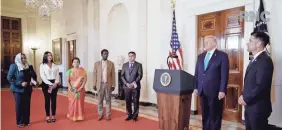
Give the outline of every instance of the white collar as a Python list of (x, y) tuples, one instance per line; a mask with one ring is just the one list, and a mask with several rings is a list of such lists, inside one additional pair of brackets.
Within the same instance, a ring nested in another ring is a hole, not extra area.
[(214, 49), (213, 49), (209, 51), (206, 52), (209, 53), (213, 54), (216, 49), (215, 47)]
[[(42, 62), (43, 66), (50, 68), (48, 64), (49, 63), (43, 63)], [(56, 67), (56, 64), (52, 63), (51, 69), (52, 68)]]
[(255, 60), (260, 54), (264, 52), (264, 50), (261, 51), (255, 54), (253, 60)]

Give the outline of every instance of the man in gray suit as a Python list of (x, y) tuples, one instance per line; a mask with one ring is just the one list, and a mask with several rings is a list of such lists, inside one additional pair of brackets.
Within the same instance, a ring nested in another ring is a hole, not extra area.
[[(140, 82), (143, 76), (143, 73), (142, 64), (136, 61), (135, 62), (136, 54), (135, 52), (129, 52), (128, 55), (129, 62), (124, 63), (122, 68), (121, 77), (122, 81), (124, 85), (125, 96), (126, 104), (126, 108), (128, 117), (124, 120), (128, 121), (132, 119), (134, 120), (132, 121), (137, 121), (139, 110), (139, 102), (141, 85)], [(132, 101), (134, 104), (134, 111), (132, 114)]]

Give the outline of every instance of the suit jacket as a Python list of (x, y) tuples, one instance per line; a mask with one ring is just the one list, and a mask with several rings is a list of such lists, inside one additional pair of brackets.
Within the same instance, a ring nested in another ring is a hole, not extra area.
[[(22, 81), (23, 82), (25, 82), (25, 76), (23, 71), (19, 71), (17, 65), (15, 64), (11, 64), (9, 70), (7, 77), (7, 79), (11, 85), (10, 86), (10, 90), (14, 92), (22, 93), (26, 91), (25, 90), (29, 89), (30, 92), (32, 89), (32, 88), (29, 84), (28, 82), (28, 87), (30, 87), (25, 89), (25, 88), (21, 86)], [(28, 71), (33, 79), (36, 81), (37, 80), (37, 76), (34, 70), (32, 65), (29, 65), (29, 67)]]
[(143, 76), (143, 71), (142, 64), (138, 62), (135, 61), (133, 65), (133, 69), (132, 72), (130, 72), (129, 67), (129, 62), (124, 63), (122, 69), (121, 74), (121, 78), (125, 88), (127, 87), (125, 86), (127, 83), (131, 83), (135, 81), (137, 85), (137, 88), (135, 89), (139, 89), (141, 88), (141, 84), (140, 82)]
[[(107, 81), (108, 87), (115, 87), (115, 67), (113, 62), (108, 60), (106, 61), (107, 65)], [(97, 88), (98, 91), (100, 89), (100, 87), (102, 80), (102, 61), (99, 61), (94, 64), (94, 83), (93, 83)]]
[(243, 97), (243, 98), (246, 103), (247, 104), (246, 109), (252, 109), (254, 112), (259, 113), (263, 113), (267, 114), (272, 112), (271, 99), (271, 88), (273, 72), (274, 66), (273, 68), (273, 63), (270, 57), (264, 52), (262, 52), (254, 61), (250, 63), (246, 71), (244, 80)]
[(199, 55), (197, 61), (196, 65), (195, 74), (194, 88), (199, 90), (198, 91), (199, 96), (200, 94), (201, 96), (204, 91), (205, 96), (212, 97), (217, 97), (219, 92), (223, 92), (226, 93), (227, 86), (228, 82), (229, 68), (229, 64), (228, 55), (224, 52), (220, 51), (216, 49), (210, 59), (206, 70), (204, 70), (204, 60), (207, 52), (205, 52)]

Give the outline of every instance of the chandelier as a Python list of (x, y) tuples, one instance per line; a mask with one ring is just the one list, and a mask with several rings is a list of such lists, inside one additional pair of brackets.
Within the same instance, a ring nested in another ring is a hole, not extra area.
[(54, 10), (62, 8), (63, 4), (63, 0), (25, 0), (26, 8), (29, 9), (34, 9), (38, 8), (39, 15), (46, 18), (50, 17), (52, 9), (53, 10)]

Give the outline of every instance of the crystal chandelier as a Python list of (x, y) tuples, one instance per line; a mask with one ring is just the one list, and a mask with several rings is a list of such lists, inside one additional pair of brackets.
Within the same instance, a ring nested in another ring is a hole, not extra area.
[(25, 0), (26, 7), (30, 9), (34, 9), (38, 8), (39, 15), (46, 18), (50, 17), (52, 9), (53, 10), (62, 8), (63, 4), (63, 0)]

